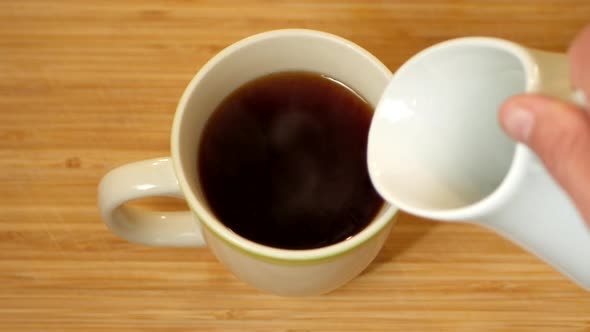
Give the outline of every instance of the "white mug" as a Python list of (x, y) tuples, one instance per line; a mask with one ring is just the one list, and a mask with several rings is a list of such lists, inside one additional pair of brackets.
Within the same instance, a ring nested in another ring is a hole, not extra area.
[(395, 73), (376, 110), (369, 133), (368, 152), (369, 172), (376, 189), (387, 200), (401, 209), (419, 216), (446, 221), (467, 220), (483, 225), (514, 241), (546, 261), (590, 291), (590, 231), (568, 197), (549, 175), (535, 154), (524, 145), (514, 142), (504, 134), (497, 119), (499, 107), (510, 96), (525, 92), (537, 92), (586, 105), (582, 93), (574, 94), (570, 85), (568, 64), (566, 55), (535, 50), (501, 39), (472, 37), (447, 41), (424, 50), (409, 60)]
[[(328, 292), (344, 284), (359, 274), (375, 257), (388, 236), (396, 209), (386, 203), (366, 228), (346, 241), (318, 249), (302, 250), (277, 249), (253, 242), (232, 232), (213, 214), (203, 195), (196, 166), (197, 150), (204, 125), (218, 104), (230, 93), (247, 82), (269, 73), (296, 70), (316, 72), (338, 80), (354, 90), (374, 107), (377, 103), (391, 77), (391, 72), (374, 56), (351, 42), (330, 34), (308, 30), (278, 30), (252, 36), (229, 46), (214, 57), (195, 75), (178, 103), (171, 134), (171, 157), (137, 162), (114, 169), (103, 178), (99, 186), (99, 207), (103, 218), (111, 231), (128, 241), (157, 246), (207, 246), (236, 276), (256, 288), (281, 295), (310, 295)], [(152, 212), (126, 206), (127, 201), (150, 196), (171, 196), (185, 198), (191, 211), (181, 212)]]

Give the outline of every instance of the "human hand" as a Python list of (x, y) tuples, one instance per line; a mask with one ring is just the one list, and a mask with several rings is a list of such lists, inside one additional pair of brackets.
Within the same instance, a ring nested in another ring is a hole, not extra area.
[[(512, 97), (503, 104), (499, 116), (500, 122), (507, 133), (513, 138), (529, 146), (541, 159), (550, 173), (568, 194), (586, 222), (590, 227), (590, 112), (586, 111), (566, 102), (545, 96), (529, 94), (523, 94)], [(571, 71), (570, 75), (573, 86), (583, 91), (588, 101), (590, 97), (590, 24), (580, 32), (573, 42), (568, 52), (571, 66)]]

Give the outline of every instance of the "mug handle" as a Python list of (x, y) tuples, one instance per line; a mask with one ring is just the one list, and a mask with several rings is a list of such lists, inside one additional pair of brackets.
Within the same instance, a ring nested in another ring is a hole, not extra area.
[(102, 178), (98, 188), (98, 206), (104, 222), (113, 233), (128, 241), (155, 246), (196, 247), (205, 246), (205, 242), (198, 222), (191, 211), (169, 212), (158, 212), (124, 205), (130, 200), (161, 196), (183, 198), (170, 158), (156, 158), (127, 164), (112, 170)]

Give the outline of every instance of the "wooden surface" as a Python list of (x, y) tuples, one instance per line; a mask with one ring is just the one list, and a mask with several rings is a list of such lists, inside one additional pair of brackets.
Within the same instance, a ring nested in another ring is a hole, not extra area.
[[(114, 1), (2, 0), (0, 10), (0, 331), (471, 331), (590, 331), (590, 295), (532, 256), (499, 237), (473, 225), (436, 223), (401, 214), (384, 250), (364, 274), (340, 290), (321, 297), (289, 299), (261, 293), (236, 280), (206, 249), (166, 249), (130, 244), (112, 235), (102, 223), (96, 209), (96, 185), (110, 168), (135, 160), (168, 155), (170, 128), (176, 102), (193, 74), (214, 54), (231, 43), (254, 33), (277, 28), (302, 27), (324, 30), (349, 38), (371, 51), (393, 70), (417, 51), (436, 42), (457, 36), (482, 35), (505, 37), (534, 47), (563, 52), (576, 31), (590, 20), (590, 1), (400, 1)], [(153, 200), (142, 204), (169, 209), (183, 208), (177, 201)]]

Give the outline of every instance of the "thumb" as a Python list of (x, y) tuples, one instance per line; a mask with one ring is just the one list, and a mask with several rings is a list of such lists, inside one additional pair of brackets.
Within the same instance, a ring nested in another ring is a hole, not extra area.
[(502, 106), (499, 116), (502, 125), (507, 133), (515, 139), (529, 146), (542, 160), (549, 172), (566, 191), (586, 221), (590, 226), (590, 119), (584, 111), (572, 105), (549, 97), (537, 95), (520, 95), (511, 98)]

